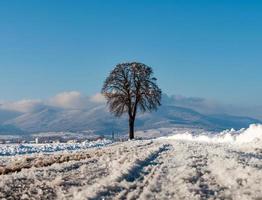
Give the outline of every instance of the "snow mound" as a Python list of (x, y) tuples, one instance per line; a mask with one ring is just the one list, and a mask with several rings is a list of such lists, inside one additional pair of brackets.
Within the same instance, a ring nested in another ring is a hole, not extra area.
[(188, 131), (184, 133), (177, 134), (170, 136), (166, 137), (162, 137), (165, 139), (180, 140), (185, 140), (201, 142), (225, 143), (227, 143), (235, 144), (239, 145), (251, 143), (258, 144), (262, 144), (262, 124), (251, 124), (248, 129), (233, 130), (235, 129), (227, 130), (223, 131), (217, 134), (204, 133), (197, 135), (192, 134), (190, 131)]
[(236, 137), (236, 142), (241, 144), (242, 143), (246, 143), (253, 142), (262, 141), (262, 124), (251, 124), (249, 128), (245, 130), (240, 134)]

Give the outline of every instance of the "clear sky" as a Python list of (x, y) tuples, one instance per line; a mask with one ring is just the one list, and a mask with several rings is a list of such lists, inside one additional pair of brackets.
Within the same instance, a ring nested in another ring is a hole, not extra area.
[(0, 6), (0, 100), (16, 100), (24, 98), (46, 98), (63, 91), (75, 90), (90, 95), (99, 92), (104, 79), (116, 63), (127, 61), (140, 61), (153, 67), (160, 86), (165, 93), (203, 97), (229, 103), (252, 105), (262, 105), (262, 0), (244, 0), (205, 0), (134, 0), (126, 1), (96, 0), (92, 1), (84, 0), (45, 1), (35, 0), (2, 0)]

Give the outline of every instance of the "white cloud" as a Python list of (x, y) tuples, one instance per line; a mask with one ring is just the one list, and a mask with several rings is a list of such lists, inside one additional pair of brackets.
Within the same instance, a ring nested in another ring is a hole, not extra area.
[(100, 93), (98, 93), (90, 97), (90, 101), (96, 103), (105, 103), (106, 101), (105, 97)]
[(189, 108), (204, 114), (226, 114), (240, 116), (249, 116), (258, 119), (262, 120), (262, 106), (244, 105), (246, 106), (234, 104), (236, 105), (234, 105), (223, 103), (213, 100), (203, 98), (195, 97), (187, 97), (180, 95), (175, 95), (169, 96), (165, 94), (163, 96), (162, 104), (169, 105), (179, 106), (182, 107)]
[(165, 94), (163, 96), (163, 104), (173, 105), (183, 107), (192, 109), (199, 112), (207, 114), (222, 113), (226, 113), (228, 110), (228, 106), (220, 103), (216, 101), (208, 99), (197, 97), (187, 97), (180, 95), (175, 95), (169, 96)]
[(26, 113), (35, 111), (38, 109), (42, 109), (48, 107), (55, 107), (65, 109), (81, 109), (90, 108), (95, 105), (100, 104), (105, 104), (105, 98), (100, 94), (99, 93), (89, 97), (81, 94), (80, 92), (76, 91), (70, 91), (66, 92), (63, 92), (56, 95), (46, 100), (24, 100), (13, 102), (1, 102), (0, 107), (0, 109), (2, 109), (21, 112)]
[[(26, 113), (30, 112), (37, 111), (44, 108), (55, 107), (62, 109), (89, 109), (99, 104), (105, 104), (106, 101), (102, 94), (98, 93), (92, 96), (86, 96), (77, 91), (69, 91), (60, 93), (46, 100), (30, 100), (30, 99), (13, 102), (0, 102), (0, 109), (15, 111)], [(188, 97), (176, 95), (170, 96), (163, 94), (162, 105), (172, 105), (182, 107), (189, 108), (204, 114), (225, 114), (245, 116), (250, 116), (255, 118), (262, 119), (262, 106), (245, 106), (229, 105), (221, 103), (207, 99), (195, 97)]]
[(12, 102), (6, 102), (1, 104), (0, 108), (2, 109), (21, 112), (27, 113), (25, 112), (31, 112), (42, 107), (42, 101), (38, 100), (20, 100), (22, 101)]
[(105, 102), (105, 98), (101, 95), (103, 94), (98, 93), (90, 97), (82, 95), (80, 92), (76, 91), (68, 91), (70, 92), (66, 92), (60, 93), (53, 97), (48, 100), (48, 104), (52, 106), (53, 106), (66, 109), (84, 109), (94, 105), (95, 104), (104, 104)]
[(48, 101), (49, 104), (53, 106), (68, 109), (79, 109), (84, 107), (88, 102), (88, 101), (87, 97), (84, 97), (80, 92), (74, 91), (69, 91), (71, 92), (66, 92), (60, 93), (53, 97)]

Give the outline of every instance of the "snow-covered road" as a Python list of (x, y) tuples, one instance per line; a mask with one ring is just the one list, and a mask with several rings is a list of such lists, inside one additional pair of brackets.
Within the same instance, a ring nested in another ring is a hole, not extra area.
[(162, 199), (234, 199), (238, 200), (242, 199), (246, 200), (251, 199), (262, 199), (262, 153), (259, 149), (249, 152), (243, 151), (235, 145), (224, 143), (213, 143), (189, 141), (182, 141), (166, 139), (159, 139), (157, 140), (131, 141), (121, 143), (117, 143), (101, 148), (93, 148), (84, 150), (80, 152), (72, 152), (67, 154), (58, 152), (52, 155), (36, 155), (21, 157), (17, 160), (13, 159), (3, 165), (1, 169), (15, 167), (20, 170), (7, 170), (4, 174), (0, 176), (0, 199)]

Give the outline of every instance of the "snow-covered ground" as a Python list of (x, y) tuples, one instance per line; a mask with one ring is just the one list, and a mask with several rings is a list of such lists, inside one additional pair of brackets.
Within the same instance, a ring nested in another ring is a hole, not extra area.
[(249, 129), (237, 131), (232, 130), (213, 135), (204, 133), (198, 137), (191, 131), (152, 140), (129, 141), (120, 143), (114, 143), (98, 148), (98, 147), (69, 152), (56, 152), (52, 154), (35, 154), (20, 156), (14, 156), (0, 165), (0, 199), (101, 199), (220, 199), (233, 199), (237, 200), (262, 199), (262, 125), (252, 125)]
[(93, 147), (99, 147), (107, 145), (112, 143), (112, 140), (103, 139), (101, 140), (91, 141), (87, 141), (80, 143), (55, 143), (35, 144), (0, 144), (0, 156), (11, 156), (24, 154), (41, 153), (50, 153), (60, 151), (72, 151), (90, 148)]

